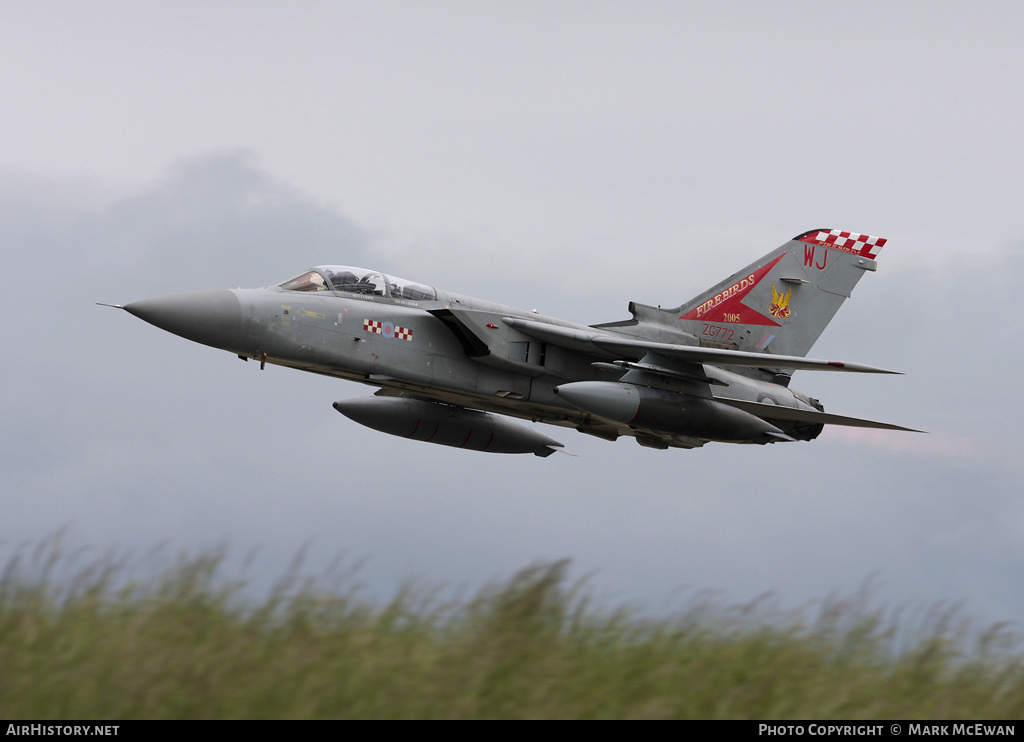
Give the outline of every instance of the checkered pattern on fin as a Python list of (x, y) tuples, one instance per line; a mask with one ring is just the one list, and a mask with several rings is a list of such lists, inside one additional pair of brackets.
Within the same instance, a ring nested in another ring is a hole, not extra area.
[(879, 250), (886, 243), (886, 239), (867, 235), (838, 230), (814, 231), (797, 238), (801, 241), (813, 244), (817, 244), (865, 256), (874, 260)]

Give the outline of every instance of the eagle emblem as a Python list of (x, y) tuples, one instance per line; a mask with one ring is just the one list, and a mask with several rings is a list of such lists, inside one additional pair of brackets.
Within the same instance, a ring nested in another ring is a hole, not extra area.
[(787, 319), (790, 315), (790, 311), (789, 306), (793, 288), (789, 287), (788, 291), (784, 294), (777, 291), (774, 282), (771, 288), (772, 296), (769, 308), (769, 313), (774, 317), (778, 319)]

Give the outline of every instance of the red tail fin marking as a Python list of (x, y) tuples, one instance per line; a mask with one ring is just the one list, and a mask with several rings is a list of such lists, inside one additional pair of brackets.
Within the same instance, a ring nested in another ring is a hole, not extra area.
[(743, 299), (760, 281), (787, 253), (784, 254), (715, 295), (678, 319), (698, 320), (709, 322), (721, 322), (779, 326), (778, 322), (742, 303)]

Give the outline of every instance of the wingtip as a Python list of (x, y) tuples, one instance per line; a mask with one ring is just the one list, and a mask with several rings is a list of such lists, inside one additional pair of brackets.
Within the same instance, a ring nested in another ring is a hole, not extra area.
[(837, 361), (827, 361), (826, 365), (832, 369), (843, 371), (850, 371), (862, 373), (867, 373), (893, 375), (904, 375), (904, 372), (896, 371), (864, 364), (852, 363)]

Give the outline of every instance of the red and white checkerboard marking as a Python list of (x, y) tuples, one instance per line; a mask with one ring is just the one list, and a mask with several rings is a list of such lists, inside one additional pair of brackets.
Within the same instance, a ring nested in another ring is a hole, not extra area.
[(800, 238), (800, 241), (822, 245), (861, 255), (873, 259), (877, 256), (877, 252), (886, 243), (886, 239), (867, 235), (837, 230), (817, 231), (809, 233)]
[(389, 322), (368, 319), (364, 319), (363, 326), (364, 331), (372, 332), (403, 340), (412, 341), (412, 337), (413, 333), (412, 329), (394, 325)]

